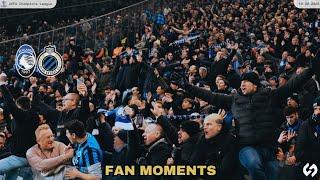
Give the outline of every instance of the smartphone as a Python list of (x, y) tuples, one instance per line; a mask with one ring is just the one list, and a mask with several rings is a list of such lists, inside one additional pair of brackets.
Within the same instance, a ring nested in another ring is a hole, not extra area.
[(137, 125), (138, 127), (142, 127), (143, 125), (144, 118), (143, 115), (139, 114), (137, 114)]
[(83, 77), (79, 78), (77, 80), (77, 86), (79, 86), (79, 85), (84, 83), (84, 81)]

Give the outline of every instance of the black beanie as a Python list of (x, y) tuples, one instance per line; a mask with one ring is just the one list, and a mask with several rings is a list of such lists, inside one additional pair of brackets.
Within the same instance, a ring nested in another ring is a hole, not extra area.
[(246, 80), (254, 84), (255, 86), (256, 84), (259, 88), (261, 84), (260, 85), (260, 80), (258, 75), (254, 72), (250, 72), (243, 74), (241, 81), (242, 79), (242, 81)]
[(123, 130), (123, 129), (119, 131), (117, 135), (121, 140), (122, 141), (125, 143), (127, 143), (127, 135), (128, 131), (127, 130)]
[(313, 107), (320, 106), (320, 96), (314, 100)]
[(194, 121), (185, 121), (181, 123), (180, 128), (186, 132), (189, 136), (192, 136), (196, 134), (200, 131), (200, 126), (198, 122)]
[(294, 100), (298, 105), (299, 103), (299, 95), (297, 93), (293, 93), (292, 95), (287, 98), (287, 100), (293, 99), (291, 100)]

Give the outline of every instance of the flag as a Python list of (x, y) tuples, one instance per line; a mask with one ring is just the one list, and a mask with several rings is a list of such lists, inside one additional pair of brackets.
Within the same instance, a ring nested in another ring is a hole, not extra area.
[(115, 117), (115, 127), (117, 127), (126, 130), (132, 130), (134, 129), (133, 125), (129, 116), (124, 114), (124, 107), (122, 106), (119, 107), (112, 110), (99, 109), (97, 113), (102, 113), (107, 117)]

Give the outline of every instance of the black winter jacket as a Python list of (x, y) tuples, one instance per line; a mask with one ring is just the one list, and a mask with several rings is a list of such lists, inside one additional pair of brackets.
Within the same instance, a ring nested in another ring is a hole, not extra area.
[(167, 142), (166, 142), (165, 138), (162, 138), (160, 139), (148, 147), (145, 156), (146, 162), (144, 162), (148, 165), (166, 165), (167, 161), (168, 158), (171, 157), (171, 148)]
[(35, 107), (32, 103), (31, 109), (26, 111), (23, 110), (17, 107), (15, 103), (11, 94), (5, 85), (1, 85), (1, 90), (3, 94), (5, 106), (7, 107), (9, 111), (12, 115), (14, 119), (13, 123), (15, 128), (12, 130), (13, 136), (13, 143), (12, 154), (21, 157), (26, 157), (26, 151), (35, 144), (36, 144), (35, 131), (38, 125), (39, 121), (36, 111)]
[(320, 162), (320, 134), (316, 133), (316, 132), (315, 128), (317, 124), (310, 118), (308, 121), (303, 122), (301, 126), (300, 127), (296, 144), (295, 155), (297, 162), (310, 163), (315, 163), (319, 168)]
[(198, 146), (198, 142), (202, 133), (197, 133), (199, 134), (194, 135), (187, 140), (186, 142), (182, 143), (178, 149), (177, 155), (176, 156), (178, 157), (175, 157), (175, 163), (184, 165), (188, 165), (192, 164), (191, 159), (191, 158), (194, 154), (195, 153)]
[(233, 173), (237, 160), (237, 153), (236, 142), (235, 137), (228, 132), (224, 127), (223, 129), (219, 134), (214, 137), (206, 140), (203, 134), (198, 141), (196, 150), (190, 158), (191, 164), (211, 165), (215, 165), (217, 173), (215, 176), (206, 176), (205, 179), (232, 179)]
[(281, 101), (285, 99), (302, 86), (314, 73), (308, 69), (294, 78), (290, 79), (286, 85), (273, 90), (266, 88), (258, 88), (254, 94), (248, 95), (243, 95), (240, 91), (236, 94), (226, 95), (212, 92), (190, 85), (187, 88), (191, 94), (198, 97), (219, 108), (223, 108), (229, 110), (230, 108), (235, 119), (236, 127), (236, 133), (240, 146), (246, 146), (259, 145), (267, 147), (274, 147), (276, 140), (275, 133), (276, 135), (276, 127), (283, 122), (278, 122), (281, 114)]
[(69, 144), (69, 140), (66, 136), (66, 130), (64, 126), (65, 123), (76, 119), (83, 122), (85, 125), (89, 117), (90, 112), (89, 105), (89, 99), (87, 95), (86, 97), (82, 97), (80, 98), (81, 102), (81, 106), (67, 112), (62, 112), (40, 101), (39, 98), (34, 97), (34, 104), (40, 108), (40, 111), (44, 113), (48, 118), (47, 120), (52, 124), (55, 129), (53, 130), (56, 132), (56, 136), (57, 140), (66, 144)]

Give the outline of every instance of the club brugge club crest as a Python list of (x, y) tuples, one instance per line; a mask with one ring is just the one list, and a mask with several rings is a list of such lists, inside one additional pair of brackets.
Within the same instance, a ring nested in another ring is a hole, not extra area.
[(23, 44), (23, 45), (19, 47), (18, 51), (16, 52), (15, 63), (15, 67), (19, 75), (20, 75), (25, 78), (27, 78), (31, 76), (34, 72), (36, 68), (37, 63), (36, 56), (34, 49), (29, 45), (27, 44)]
[(56, 51), (56, 47), (52, 45), (50, 45), (45, 47), (43, 52), (38, 56), (38, 69), (41, 74), (48, 77), (55, 76), (59, 74), (62, 71), (63, 67), (63, 60), (61, 55)]

